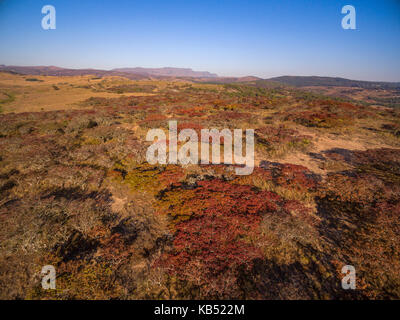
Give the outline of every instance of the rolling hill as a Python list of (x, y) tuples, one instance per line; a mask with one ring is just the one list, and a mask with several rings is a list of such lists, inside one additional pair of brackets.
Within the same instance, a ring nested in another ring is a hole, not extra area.
[(329, 77), (307, 76), (281, 76), (267, 79), (262, 81), (271, 81), (278, 82), (283, 84), (297, 87), (320, 86), (352, 87), (358, 88), (371, 89), (400, 89), (400, 82), (386, 82), (366, 81), (352, 80), (343, 78), (335, 77)]

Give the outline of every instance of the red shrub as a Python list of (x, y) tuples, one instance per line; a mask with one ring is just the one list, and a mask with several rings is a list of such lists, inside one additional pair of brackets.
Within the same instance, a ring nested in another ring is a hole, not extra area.
[(187, 129), (191, 129), (195, 130), (199, 138), (200, 138), (201, 130), (202, 128), (203, 130), (203, 126), (198, 123), (192, 122), (178, 122), (178, 127), (177, 125), (178, 133), (182, 130)]
[(147, 116), (144, 120), (145, 122), (150, 121), (161, 121), (167, 119), (167, 117), (165, 115), (156, 113), (152, 113), (148, 115)]
[[(164, 254), (157, 264), (166, 267), (170, 272), (183, 280), (188, 280), (200, 286), (203, 293), (221, 295), (228, 290), (228, 286), (235, 286), (235, 279), (238, 266), (247, 268), (251, 267), (253, 259), (262, 257), (260, 250), (252, 245), (251, 238), (257, 234), (259, 225), (263, 214), (278, 211), (277, 203), (282, 198), (270, 192), (254, 190), (251, 186), (236, 185), (220, 180), (215, 179), (207, 181), (199, 181), (196, 188), (192, 190), (185, 190), (183, 185), (177, 185), (162, 195), (160, 201), (166, 203), (162, 211), (175, 219), (172, 221), (175, 232), (172, 251)], [(183, 212), (181, 202), (170, 201), (174, 195), (184, 202)], [(190, 216), (182, 220), (183, 215)], [(180, 210), (178, 215), (176, 209)]]
[(174, 113), (178, 115), (181, 115), (191, 117), (201, 116), (205, 115), (204, 108), (200, 107), (193, 107), (191, 108), (178, 108), (174, 110)]
[(272, 177), (272, 181), (277, 185), (300, 190), (312, 190), (316, 189), (320, 180), (320, 176), (315, 174), (305, 167), (300, 165), (275, 163), (266, 161), (262, 161), (259, 166), (271, 172)]

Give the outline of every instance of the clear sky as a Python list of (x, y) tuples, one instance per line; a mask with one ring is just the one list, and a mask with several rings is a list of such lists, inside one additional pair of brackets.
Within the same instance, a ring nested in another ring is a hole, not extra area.
[[(328, 0), (143, 0), (116, 1), (105, 0), (0, 0), (0, 64), (13, 65), (52, 65), (71, 68), (93, 68), (108, 69), (120, 67), (188, 67), (198, 71), (209, 71), (224, 76), (238, 76), (253, 75), (265, 78), (283, 75), (310, 75), (333, 76), (364, 80), (400, 81), (400, 0), (350, 0), (346, 1)], [(341, 26), (342, 17), (341, 8), (348, 3), (356, 8), (357, 30), (344, 30)], [(56, 30), (42, 30), (42, 6), (52, 4), (56, 9)]]

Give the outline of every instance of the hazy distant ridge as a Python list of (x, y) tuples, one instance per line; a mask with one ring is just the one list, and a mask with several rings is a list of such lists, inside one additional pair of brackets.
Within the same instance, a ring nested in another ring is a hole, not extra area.
[(147, 74), (151, 76), (158, 76), (181, 77), (193, 77), (197, 78), (208, 77), (218, 77), (218, 75), (207, 71), (194, 71), (189, 68), (174, 68), (170, 67), (158, 68), (148, 68), (136, 67), (134, 68), (119, 68), (111, 70), (113, 71), (140, 74)]
[(26, 75), (70, 76), (88, 75), (99, 76), (120, 76), (135, 80), (150, 78), (191, 78), (195, 81), (215, 83), (231, 83), (240, 82), (249, 83), (253, 82), (258, 85), (263, 86), (273, 83), (298, 87), (330, 86), (345, 87), (352, 87), (368, 89), (393, 89), (400, 90), (400, 82), (390, 82), (368, 81), (352, 80), (343, 78), (335, 77), (303, 76), (285, 76), (263, 79), (254, 76), (240, 77), (220, 77), (216, 74), (205, 71), (194, 71), (189, 68), (174, 68), (170, 67), (160, 68), (144, 68), (140, 67), (130, 68), (119, 68), (111, 70), (89, 69), (74, 69), (62, 68), (54, 66), (12, 66), (0, 65), (0, 71), (8, 72)]
[(351, 87), (355, 87), (369, 89), (374, 89), (378, 88), (383, 89), (393, 89), (400, 88), (400, 82), (388, 82), (368, 81), (352, 80), (343, 78), (335, 77), (304, 76), (282, 76), (278, 77), (271, 78), (265, 81), (273, 81), (292, 86), (300, 87), (315, 86), (330, 86)]
[(10, 66), (0, 65), (0, 71), (12, 72), (15, 73), (29, 75), (67, 76), (85, 75), (106, 76), (123, 76), (132, 79), (140, 79), (148, 77), (176, 77), (199, 78), (217, 78), (218, 75), (205, 71), (194, 71), (188, 68), (172, 68), (168, 67), (164, 68), (143, 68), (139, 67), (135, 68), (120, 68), (111, 70), (91, 69), (71, 69), (52, 66)]

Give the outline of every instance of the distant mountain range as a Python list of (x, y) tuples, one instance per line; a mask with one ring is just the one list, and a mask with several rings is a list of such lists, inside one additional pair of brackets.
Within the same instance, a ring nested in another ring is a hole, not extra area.
[(106, 76), (121, 76), (129, 79), (136, 80), (152, 78), (186, 78), (203, 82), (222, 83), (252, 82), (260, 86), (269, 86), (272, 84), (279, 84), (298, 87), (332, 86), (337, 87), (352, 87), (368, 89), (400, 89), (400, 82), (385, 82), (367, 81), (351, 80), (343, 78), (333, 77), (303, 76), (285, 76), (263, 79), (254, 76), (240, 77), (220, 77), (216, 74), (205, 71), (194, 71), (189, 68), (174, 68), (170, 67), (160, 68), (143, 68), (139, 67), (131, 68), (119, 68), (110, 70), (90, 69), (71, 69), (52, 66), (10, 66), (0, 65), (0, 71), (26, 75), (72, 76), (83, 75), (91, 75), (99, 77)]
[(189, 78), (217, 78), (218, 75), (204, 71), (194, 71), (188, 68), (139, 68), (141, 67), (133, 68), (121, 68), (109, 70), (91, 69), (71, 69), (52, 66), (10, 66), (0, 65), (0, 71), (3, 71), (27, 75), (38, 75), (61, 76), (89, 75), (100, 76), (123, 76), (132, 79), (140, 79), (152, 77), (160, 78), (164, 77)]
[(149, 77), (148, 75), (144, 74), (125, 73), (121, 72), (96, 69), (75, 69), (61, 68), (53, 66), (10, 66), (0, 65), (0, 71), (8, 72), (17, 74), (28, 75), (35, 75), (58, 76), (69, 76), (92, 75), (97, 77), (110, 76), (121, 76), (126, 77), (130, 79), (135, 80), (145, 79)]
[(161, 68), (147, 68), (138, 67), (134, 68), (119, 68), (110, 70), (116, 72), (131, 73), (138, 74), (145, 74), (151, 76), (159, 76), (164, 77), (162, 76), (173, 77), (182, 77), (205, 78), (213, 78), (218, 77), (218, 75), (205, 71), (194, 71), (189, 68), (173, 68), (169, 67)]

